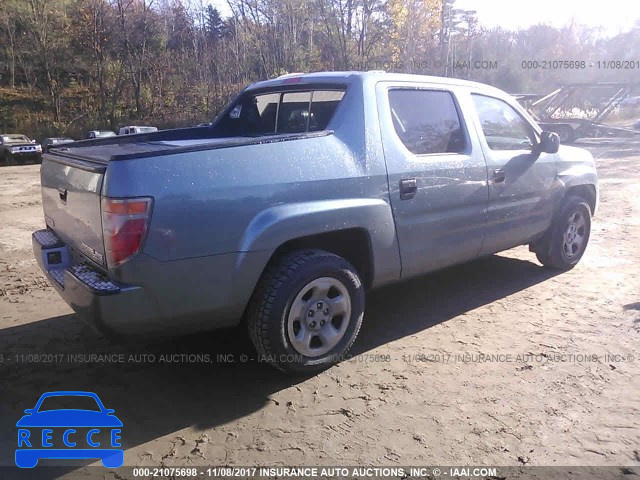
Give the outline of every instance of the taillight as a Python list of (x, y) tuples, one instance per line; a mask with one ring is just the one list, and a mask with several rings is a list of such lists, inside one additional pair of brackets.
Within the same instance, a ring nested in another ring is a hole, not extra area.
[(129, 199), (113, 198), (102, 198), (102, 223), (107, 263), (109, 267), (120, 265), (139, 252), (146, 233), (150, 218), (152, 202), (152, 198), (133, 198)]

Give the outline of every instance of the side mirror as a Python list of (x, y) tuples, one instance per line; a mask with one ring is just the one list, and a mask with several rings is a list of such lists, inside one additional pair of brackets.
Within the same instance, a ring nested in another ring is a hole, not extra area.
[(535, 147), (535, 152), (539, 154), (540, 153), (546, 153), (553, 154), (558, 152), (560, 144), (559, 136), (556, 132), (543, 131), (540, 136), (540, 141)]
[(26, 409), (25, 408), (24, 413), (28, 414), (32, 414), (34, 410), (32, 409)]
[(116, 411), (113, 409), (105, 409), (104, 412), (105, 413), (109, 415), (114, 413)]

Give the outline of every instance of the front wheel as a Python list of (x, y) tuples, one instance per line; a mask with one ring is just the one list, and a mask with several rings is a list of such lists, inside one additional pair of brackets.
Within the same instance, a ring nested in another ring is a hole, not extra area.
[(18, 162), (12, 154), (6, 153), (5, 156), (5, 164), (9, 166), (17, 165)]
[(249, 333), (260, 358), (286, 373), (307, 374), (317, 373), (340, 361), (345, 356), (357, 337), (362, 321), (365, 302), (364, 287), (354, 267), (342, 257), (320, 250), (306, 250), (290, 253), (266, 269), (254, 293), (247, 314)]
[(579, 197), (569, 196), (564, 202), (536, 253), (537, 258), (544, 266), (562, 270), (568, 270), (574, 267), (581, 259), (586, 249), (590, 237), (591, 223), (591, 210), (586, 201)]

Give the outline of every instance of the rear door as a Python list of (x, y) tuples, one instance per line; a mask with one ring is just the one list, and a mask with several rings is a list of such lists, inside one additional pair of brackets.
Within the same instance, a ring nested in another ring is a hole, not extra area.
[(385, 159), (387, 165), (390, 196), (397, 229), (402, 261), (402, 274), (404, 278), (475, 258), (480, 251), (485, 227), (488, 196), (486, 163), (476, 137), (470, 135), (454, 92), (444, 86), (440, 88), (427, 84), (381, 82), (377, 86), (377, 99)]
[(539, 141), (539, 137), (533, 125), (513, 106), (503, 99), (477, 93), (471, 95), (477, 116), (477, 129), (488, 166), (489, 184), (489, 202), (487, 232), (481, 254), (485, 255), (517, 246), (528, 242), (548, 228), (553, 214), (553, 183), (556, 177), (556, 168), (555, 155), (543, 153), (535, 156), (532, 151), (533, 146)]

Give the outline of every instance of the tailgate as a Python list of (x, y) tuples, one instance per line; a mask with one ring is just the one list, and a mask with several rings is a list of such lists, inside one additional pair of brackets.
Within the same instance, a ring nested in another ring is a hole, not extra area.
[(101, 201), (100, 197), (106, 164), (96, 163), (53, 154), (44, 154), (41, 170), (41, 182), (44, 214), (46, 223), (62, 241), (98, 264), (105, 265), (104, 246), (102, 230)]

